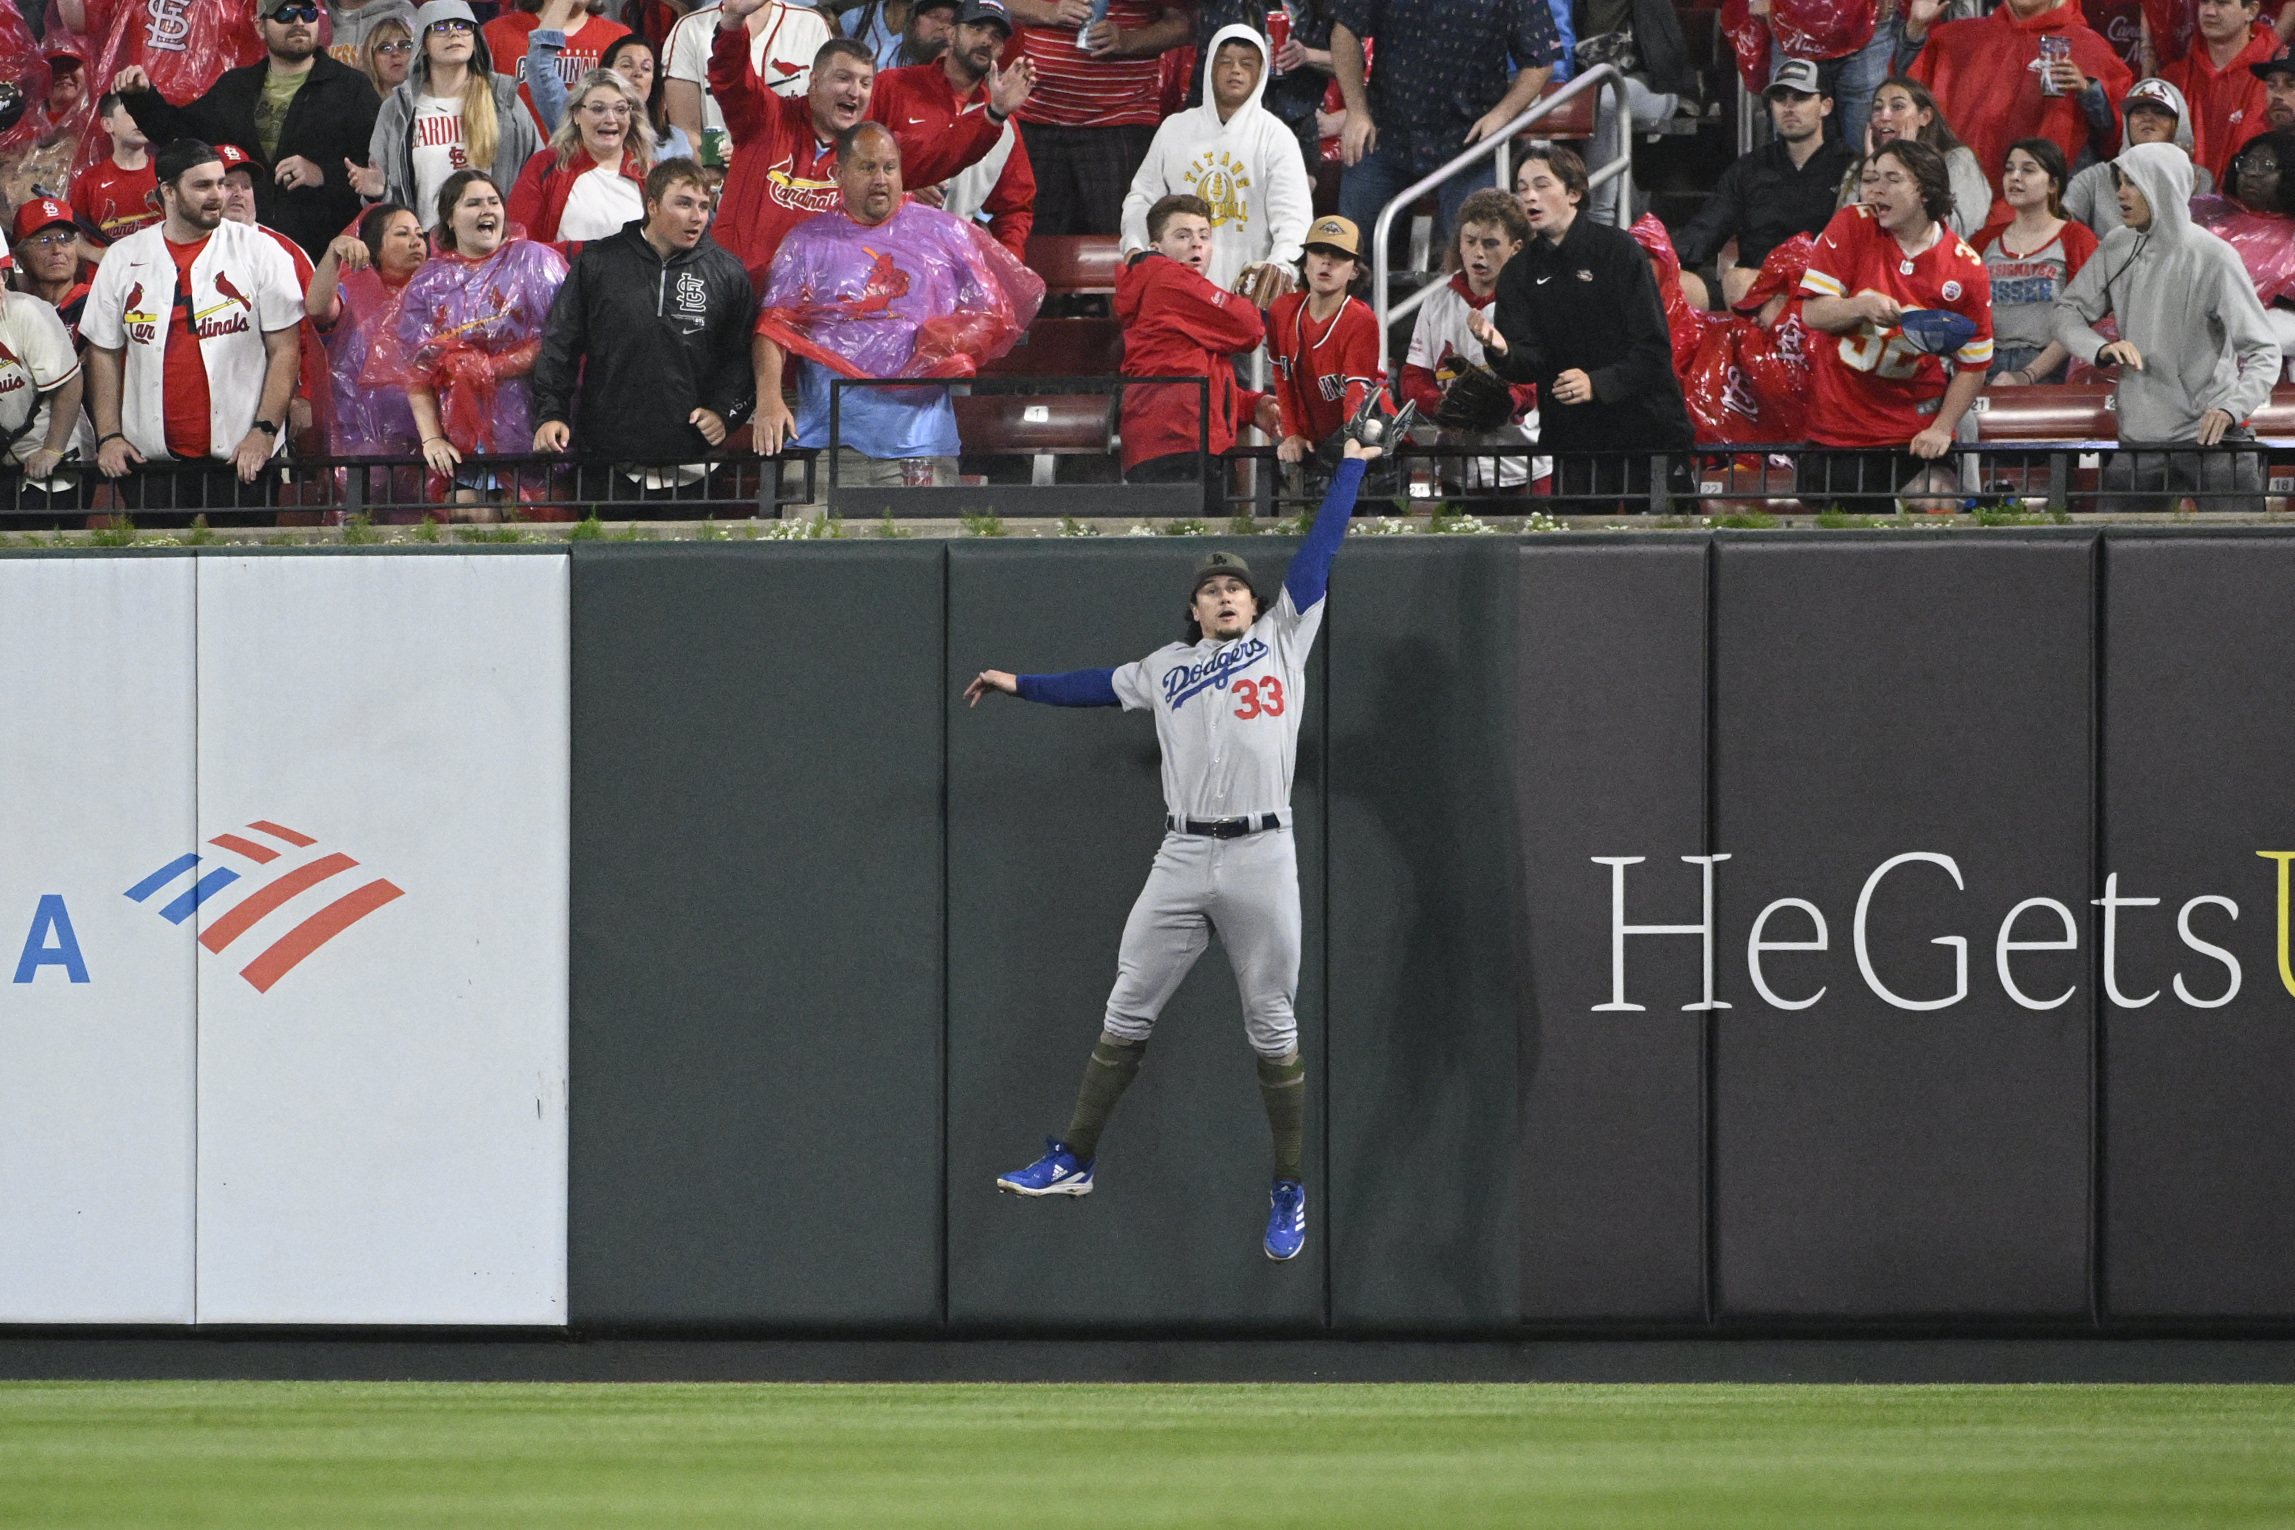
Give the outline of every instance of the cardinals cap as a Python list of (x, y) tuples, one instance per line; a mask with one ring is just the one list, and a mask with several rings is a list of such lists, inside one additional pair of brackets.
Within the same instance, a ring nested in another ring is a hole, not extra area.
[(1360, 232), (1356, 224), (1344, 217), (1328, 216), (1315, 221), (1303, 242), (1306, 248), (1322, 247), (1336, 253), (1359, 259), (1361, 252)]
[(64, 202), (51, 198), (36, 198), (25, 203), (17, 210), (11, 235), (11, 243), (20, 243), (36, 234), (59, 224), (76, 225), (76, 219), (72, 209)]
[(235, 144), (223, 143), (215, 147), (215, 155), (221, 162), (226, 175), (236, 169), (248, 169), (251, 174), (260, 174), (265, 168), (261, 162)]
[[(2147, 77), (2134, 85), (2120, 104), (2123, 112), (2140, 105), (2161, 110), (2180, 120), (2182, 114), (2174, 87), (2164, 80), (2156, 77)], [(2292, 69), (2295, 65), (2285, 65)]]
[(2249, 69), (2256, 78), (2268, 82), (2273, 74), (2282, 72), (2295, 73), (2295, 57), (2283, 54), (2276, 58), (2251, 64)]

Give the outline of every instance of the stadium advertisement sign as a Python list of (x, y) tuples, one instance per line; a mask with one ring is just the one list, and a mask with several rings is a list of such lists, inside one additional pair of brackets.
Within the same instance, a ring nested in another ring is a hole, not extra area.
[(15, 666), (0, 691), (16, 726), (0, 749), (0, 908), (9, 981), (0, 984), (0, 1094), (12, 1120), (0, 1156), (0, 1321), (562, 1324), (565, 1314), (567, 756), (566, 564), (562, 558), (440, 557), (379, 560), (255, 557), (7, 562), (0, 621), (15, 653), (41, 647), (136, 660), (67, 667), (64, 684)]

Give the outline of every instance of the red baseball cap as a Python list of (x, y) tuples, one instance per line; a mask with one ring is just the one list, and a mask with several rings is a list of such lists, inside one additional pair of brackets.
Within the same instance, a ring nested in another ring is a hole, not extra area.
[(213, 146), (227, 176), (234, 169), (247, 168), (252, 175), (262, 173), (265, 168), (260, 161), (236, 145), (226, 142)]
[(50, 198), (36, 198), (25, 203), (17, 210), (10, 242), (18, 243), (48, 228), (59, 224), (76, 225), (76, 218), (71, 208), (64, 202)]

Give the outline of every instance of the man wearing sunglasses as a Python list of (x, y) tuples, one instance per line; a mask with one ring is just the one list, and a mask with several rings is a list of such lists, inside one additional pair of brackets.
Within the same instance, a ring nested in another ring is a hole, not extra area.
[(364, 162), (381, 102), (363, 72), (326, 56), (319, 48), (320, 0), (257, 0), (259, 22), (268, 57), (257, 63), (225, 72), (203, 96), (178, 106), (161, 97), (140, 65), (121, 69), (111, 84), (145, 136), (157, 144), (184, 137), (235, 145), (273, 169), (256, 186), (258, 219), (317, 257), (360, 210), (362, 202), (348, 180), (345, 160)]

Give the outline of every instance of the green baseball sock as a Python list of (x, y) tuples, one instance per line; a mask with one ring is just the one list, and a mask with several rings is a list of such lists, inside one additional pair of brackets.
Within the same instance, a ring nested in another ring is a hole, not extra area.
[(1273, 1061), (1262, 1056), (1257, 1059), (1258, 1079), (1272, 1135), (1275, 1180), (1302, 1181), (1302, 1153), (1305, 1097), (1303, 1060), (1295, 1055), (1287, 1061)]
[(1071, 1121), (1063, 1141), (1080, 1163), (1094, 1160), (1098, 1141), (1118, 1101), (1140, 1071), (1147, 1042), (1124, 1042), (1103, 1034), (1092, 1050), (1084, 1072)]

